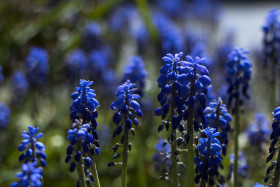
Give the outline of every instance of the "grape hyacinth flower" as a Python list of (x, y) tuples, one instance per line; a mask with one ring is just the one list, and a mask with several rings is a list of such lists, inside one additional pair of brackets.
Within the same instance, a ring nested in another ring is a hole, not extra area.
[(72, 128), (68, 130), (68, 136), (67, 138), (70, 143), (68, 147), (66, 152), (67, 156), (65, 160), (66, 163), (70, 162), (70, 172), (73, 172), (77, 166), (79, 176), (79, 180), (77, 182), (77, 186), (83, 185), (82, 186), (88, 185), (90, 186), (94, 181), (94, 185), (100, 186), (98, 175), (96, 168), (95, 158), (95, 154), (99, 156), (100, 154), (98, 135), (96, 129), (97, 125), (96, 118), (98, 117), (98, 113), (96, 109), (99, 105), (98, 101), (95, 98), (94, 90), (88, 87), (94, 83), (92, 81), (80, 80), (79, 86), (76, 88), (76, 92), (72, 93), (71, 96), (74, 101), (70, 108), (71, 112), (70, 117), (73, 121)]
[(246, 131), (247, 136), (249, 140), (250, 145), (253, 146), (258, 147), (261, 152), (263, 152), (262, 147), (263, 144), (268, 142), (269, 138), (269, 136), (271, 133), (270, 129), (269, 128), (269, 121), (265, 115), (260, 113), (255, 114), (255, 118), (254, 122), (250, 124)]
[(206, 120), (206, 126), (209, 127), (214, 128), (221, 133), (219, 137), (217, 137), (220, 141), (221, 142), (222, 150), (223, 155), (226, 155), (226, 146), (228, 143), (228, 132), (229, 132), (231, 128), (229, 123), (232, 121), (232, 117), (231, 116), (228, 112), (226, 108), (226, 106), (221, 99), (222, 98), (218, 98), (218, 100), (213, 100), (213, 101), (209, 103), (209, 107), (206, 108), (204, 112)]
[[(18, 148), (19, 152), (23, 152), (19, 157), (19, 161), (23, 161), (23, 163), (21, 167), (22, 172), (17, 174), (17, 178), (19, 178), (19, 181), (15, 182), (10, 185), (10, 187), (41, 187), (43, 184), (43, 171), (42, 167), (44, 167), (46, 166), (46, 162), (45, 160), (47, 156), (46, 155), (44, 151), (45, 151), (45, 145), (37, 140), (43, 136), (43, 133), (39, 132), (39, 128), (38, 127), (36, 128), (32, 126), (28, 126), (28, 131), (23, 131), (22, 136), (23, 139), (21, 143)], [(40, 168), (38, 163), (40, 163), (41, 167)]]
[(29, 90), (29, 84), (26, 76), (22, 71), (18, 71), (16, 72), (12, 75), (11, 82), (11, 86), (13, 91), (17, 96), (17, 98), (25, 96)]
[(134, 83), (136, 84), (137, 90), (137, 94), (140, 94), (138, 95), (143, 96), (143, 93), (145, 85), (145, 79), (147, 75), (147, 71), (145, 69), (145, 65), (141, 57), (139, 56), (135, 56), (131, 58), (129, 63), (126, 65), (123, 77), (123, 81), (129, 80)]
[(88, 60), (86, 55), (83, 51), (79, 49), (74, 49), (69, 55), (66, 60), (67, 67), (70, 77), (74, 79), (74, 80), (78, 78), (78, 79), (85, 78), (80, 76), (84, 76), (86, 72), (88, 64)]
[[(131, 145), (129, 142), (129, 130), (135, 137), (135, 129), (131, 127), (133, 123), (137, 128), (139, 124), (137, 117), (142, 117), (141, 106), (136, 100), (140, 99), (140, 95), (134, 93), (136, 90), (136, 85), (127, 80), (124, 84), (118, 87), (116, 93), (117, 100), (111, 104), (111, 110), (117, 110), (113, 117), (113, 122), (118, 126), (114, 132), (113, 137), (121, 135), (121, 141), (115, 145), (112, 149), (114, 153), (113, 159), (118, 158), (121, 154), (117, 152), (121, 143), (123, 148), (122, 155), (123, 159), (122, 164), (122, 179), (121, 186), (124, 187), (127, 185), (127, 167), (128, 153), (131, 149)], [(112, 162), (107, 165), (109, 166), (113, 166), (117, 163)]]
[(279, 186), (280, 176), (280, 158), (279, 147), (280, 129), (280, 107), (277, 107), (272, 113), (274, 117), (273, 119), (272, 128), (273, 129), (271, 134), (270, 136), (271, 144), (269, 148), (269, 156), (268, 156), (266, 161), (267, 163), (271, 161), (277, 153), (278, 151), (278, 154), (277, 159), (274, 160), (268, 168), (266, 174), (266, 176), (264, 182), (268, 182), (270, 175), (274, 173), (274, 174), (272, 182), (272, 187), (276, 187)]
[(44, 151), (45, 151), (45, 145), (37, 140), (38, 139), (40, 139), (43, 135), (43, 133), (41, 131), (39, 134), (39, 127), (36, 128), (32, 126), (28, 126), (28, 130), (30, 131), (23, 131), (22, 136), (23, 139), (21, 143), (18, 147), (18, 151), (23, 152), (19, 157), (19, 161), (23, 161), (25, 163), (32, 162), (37, 161), (35, 162), (40, 162), (41, 166), (45, 167), (46, 166), (46, 162), (45, 160), (47, 156), (46, 155)]
[(95, 22), (90, 22), (92, 23), (88, 23), (85, 27), (82, 36), (82, 46), (84, 50), (88, 52), (94, 49), (98, 49), (101, 43), (101, 28), (99, 24)]
[[(211, 85), (211, 81), (209, 77), (207, 68), (201, 64), (204, 60), (197, 57), (193, 60), (190, 56), (186, 57), (187, 61), (180, 60), (183, 54), (182, 52), (174, 55), (168, 54), (162, 58), (165, 63), (160, 70), (161, 74), (158, 79), (158, 85), (161, 89), (158, 99), (161, 105), (155, 112), (156, 115), (162, 117), (162, 124), (159, 126), (158, 131), (162, 131), (165, 127), (168, 132), (169, 128), (169, 125), (172, 124), (172, 130), (168, 138), (170, 145), (171, 143), (172, 176), (172, 185), (178, 186), (177, 156), (174, 154), (181, 144), (188, 144), (188, 154), (189, 154), (187, 163), (188, 179), (188, 184), (194, 186), (194, 168), (193, 164), (194, 154), (193, 146), (194, 140), (194, 131), (198, 131), (202, 127), (201, 123), (205, 124), (205, 117), (203, 112), (206, 107), (206, 98), (207, 88)], [(188, 120), (187, 132), (185, 132), (185, 128), (181, 122), (183, 120)], [(182, 137), (177, 137), (177, 129), (182, 133)], [(167, 121), (164, 120), (169, 112), (172, 111)]]
[(256, 187), (268, 187), (263, 185), (262, 184), (257, 183), (253, 186)]
[(2, 66), (0, 64), (0, 83), (2, 83), (4, 79), (4, 77), (2, 73)]
[(10, 118), (11, 112), (9, 108), (2, 103), (0, 101), (0, 127), (5, 129), (8, 125), (10, 122)]
[(28, 76), (29, 83), (33, 86), (44, 84), (47, 82), (47, 78), (49, 70), (49, 66), (48, 61), (49, 61), (49, 57), (45, 50), (40, 48), (34, 47), (30, 49), (30, 51), (28, 56), (26, 60), (27, 78)]
[(155, 154), (154, 153), (153, 160), (155, 164), (155, 169), (158, 174), (160, 174), (159, 179), (168, 179), (171, 169), (171, 148), (167, 141), (163, 139), (160, 139), (158, 143), (156, 144), (155, 148), (157, 152)]
[[(243, 153), (245, 152), (240, 152), (238, 156), (239, 163), (238, 168), (239, 181), (237, 182), (241, 183), (241, 180), (239, 179), (243, 179), (247, 178), (248, 174), (248, 169), (247, 158), (245, 154)], [(229, 168), (229, 174), (228, 178), (230, 179), (233, 173), (234, 168), (234, 164), (235, 156), (234, 154), (231, 154), (229, 157), (231, 165), (230, 163)]]
[(264, 62), (267, 70), (268, 68), (269, 70), (271, 89), (271, 96), (270, 94), (271, 102), (270, 104), (273, 110), (275, 107), (277, 96), (277, 75), (278, 73), (277, 69), (279, 68), (280, 62), (280, 52), (279, 54), (280, 48), (280, 11), (277, 9), (273, 9), (268, 12), (265, 25), (263, 27), (264, 36), (263, 40)]
[(209, 186), (213, 186), (216, 184), (215, 180), (216, 178), (219, 182), (224, 181), (222, 176), (219, 173), (218, 169), (221, 164), (222, 158), (221, 160), (221, 155), (222, 149), (221, 144), (217, 137), (220, 136), (220, 132), (216, 132), (216, 129), (212, 128), (207, 128), (201, 131), (203, 137), (199, 139), (199, 143), (200, 143), (196, 148), (196, 155), (194, 159), (196, 166), (196, 170), (195, 168), (196, 174), (195, 181), (197, 184), (201, 180), (200, 186), (202, 187), (206, 187), (206, 183), (208, 182)]
[[(232, 111), (235, 115), (235, 138), (234, 143), (235, 141), (234, 152), (235, 156), (234, 171), (234, 187), (238, 187), (238, 155), (239, 145), (238, 140), (240, 128), (240, 123), (239, 114), (240, 110), (239, 108), (243, 103), (244, 98), (249, 99), (249, 96), (247, 92), (249, 87), (249, 81), (251, 78), (251, 69), (252, 65), (250, 61), (247, 56), (248, 52), (248, 51), (244, 50), (241, 48), (236, 48), (230, 53), (229, 57), (229, 61), (226, 68), (227, 74), (227, 82), (229, 86), (227, 93), (229, 94), (229, 98), (228, 103), (229, 108), (232, 108)], [(233, 108), (231, 107), (234, 100), (234, 104)]]
[(38, 167), (37, 166), (37, 162), (35, 161), (33, 162), (29, 162), (25, 164), (22, 165), (21, 170), (23, 172), (17, 173), (16, 177), (20, 179), (19, 180), (18, 182), (15, 182), (10, 185), (10, 187), (41, 187), (43, 184), (42, 178), (43, 172), (42, 168)]

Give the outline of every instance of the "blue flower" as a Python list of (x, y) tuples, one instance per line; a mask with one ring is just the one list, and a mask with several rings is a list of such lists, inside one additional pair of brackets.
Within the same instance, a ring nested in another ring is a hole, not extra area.
[(12, 75), (11, 82), (11, 86), (14, 93), (19, 97), (23, 97), (29, 90), (29, 84), (27, 79), (25, 75), (22, 71), (18, 71), (16, 72)]
[(30, 51), (28, 56), (26, 60), (26, 64), (27, 74), (28, 79), (31, 85), (37, 85), (44, 84), (47, 82), (47, 78), (49, 70), (49, 66), (48, 61), (49, 61), (49, 57), (45, 50), (41, 49), (42, 48), (32, 47)]
[(160, 139), (156, 145), (155, 148), (157, 152), (154, 154), (153, 159), (155, 166), (155, 171), (162, 176), (159, 177), (162, 179), (166, 177), (168, 177), (168, 175), (171, 170), (171, 148), (169, 143), (163, 139)]
[(140, 99), (140, 96), (138, 94), (134, 94), (134, 93), (137, 89), (136, 90), (136, 85), (127, 80), (124, 84), (118, 87), (115, 95), (117, 96), (117, 101), (113, 102), (111, 105), (111, 110), (117, 110), (113, 118), (113, 122), (117, 125), (117, 127), (114, 133), (114, 136), (122, 133), (123, 126), (129, 130), (132, 128), (132, 123), (137, 126), (138, 126), (139, 123), (136, 117), (136, 116), (140, 117), (143, 115), (141, 111), (141, 107), (139, 103), (136, 100)]
[[(248, 169), (247, 158), (245, 154), (243, 153), (245, 152), (240, 152), (238, 158), (238, 173), (240, 177), (244, 179), (247, 178), (248, 174)], [(230, 162), (231, 164), (229, 166), (229, 174), (228, 178), (230, 179), (233, 173), (234, 165), (234, 156), (235, 158), (234, 154), (231, 154), (229, 158), (230, 158)]]
[(87, 51), (88, 51), (99, 48), (99, 47), (101, 43), (101, 28), (99, 24), (95, 22), (90, 22), (92, 23), (88, 23), (85, 27), (82, 36), (82, 47)]
[(77, 119), (83, 119), (85, 123), (91, 122), (94, 129), (96, 128), (97, 122), (96, 124), (96, 119), (98, 115), (98, 113), (96, 109), (99, 105), (98, 101), (95, 98), (95, 91), (89, 87), (89, 86), (93, 84), (93, 82), (92, 81), (80, 80), (79, 87), (76, 88), (76, 92), (75, 92), (71, 94), (71, 98), (73, 99), (73, 103), (70, 107), (71, 112), (70, 116), (73, 121)]
[(221, 140), (222, 144), (222, 149), (224, 156), (226, 153), (226, 146), (228, 143), (228, 136), (227, 134), (230, 130), (231, 129), (229, 124), (232, 120), (232, 118), (230, 114), (228, 112), (226, 108), (226, 105), (222, 102), (221, 98), (218, 98), (218, 100), (213, 100), (213, 101), (209, 103), (209, 105), (204, 111), (205, 116), (207, 123), (206, 121), (206, 126), (209, 127), (214, 128), (219, 131), (221, 132), (219, 138)]
[(133, 83), (135, 83), (138, 89), (138, 93), (141, 97), (142, 96), (145, 85), (145, 79), (147, 75), (147, 71), (145, 69), (145, 65), (141, 57), (139, 56), (135, 56), (131, 58), (129, 63), (126, 65), (123, 77), (123, 81), (129, 80)]
[(260, 113), (255, 114), (255, 118), (254, 122), (250, 124), (246, 131), (247, 136), (251, 145), (259, 147), (262, 152), (261, 144), (262, 145), (263, 143), (267, 143), (269, 139), (269, 134), (270, 136), (271, 132), (269, 128), (269, 121), (265, 115)]
[(239, 99), (239, 101), (237, 102), (243, 101), (243, 98), (249, 98), (249, 96), (247, 92), (249, 87), (249, 81), (251, 78), (251, 70), (252, 64), (248, 58), (247, 56), (248, 52), (248, 51), (244, 50), (241, 48), (235, 48), (229, 55), (229, 61), (228, 61), (226, 69), (227, 73), (227, 82), (229, 86), (227, 91), (229, 95), (229, 102), (228, 106), (231, 107), (232, 101), (234, 99)]
[(0, 127), (2, 128), (6, 128), (10, 122), (10, 116), (11, 112), (9, 108), (2, 103), (0, 101)]
[(279, 65), (280, 61), (280, 56), (279, 52), (280, 48), (280, 13), (278, 9), (273, 9), (268, 12), (266, 19), (266, 21), (263, 27), (264, 35), (263, 41), (264, 47), (263, 45), (264, 55), (264, 61), (266, 66), (269, 65), (272, 67), (276, 66), (274, 65)]
[(257, 183), (253, 186), (256, 187), (268, 187), (263, 185), (262, 184)]
[(42, 168), (38, 167), (40, 168), (37, 167), (37, 162), (35, 161), (33, 162), (29, 162), (25, 164), (22, 165), (21, 170), (23, 172), (17, 173), (16, 177), (20, 179), (19, 180), (18, 182), (15, 182), (10, 185), (10, 187), (40, 187), (43, 185), (43, 181), (42, 178), (43, 172)]
[(198, 139), (200, 144), (196, 147), (196, 155), (194, 159), (194, 161), (196, 165), (196, 169), (195, 170), (196, 174), (195, 183), (199, 183), (200, 179), (201, 179), (206, 182), (208, 181), (208, 182), (210, 186), (214, 186), (214, 177), (220, 177), (218, 170), (219, 165), (221, 165), (221, 156), (222, 148), (220, 142), (216, 137), (220, 136), (220, 132), (216, 132), (216, 129), (212, 128), (207, 128), (201, 131), (203, 138)]
[(28, 126), (28, 130), (30, 131), (23, 131), (22, 136), (23, 139), (21, 143), (18, 147), (18, 151), (23, 152), (19, 157), (19, 161), (24, 161), (25, 163), (32, 162), (36, 161), (37, 159), (39, 160), (41, 165), (44, 167), (46, 166), (46, 162), (45, 160), (47, 156), (46, 155), (44, 151), (45, 151), (45, 145), (37, 140), (38, 139), (40, 139), (43, 135), (43, 133), (39, 132), (39, 127), (36, 128), (32, 126)]
[[(266, 160), (267, 163), (271, 161), (275, 156), (278, 151), (278, 155), (279, 153), (279, 147), (276, 145), (279, 143), (280, 131), (280, 107), (277, 107), (272, 113), (274, 117), (273, 119), (272, 128), (272, 132), (270, 136), (271, 144), (269, 148), (269, 155)], [(270, 177), (270, 173), (272, 172), (276, 165), (276, 161), (273, 161), (271, 165), (268, 168), (266, 173), (266, 177), (264, 181), (266, 182), (268, 181)]]
[(66, 60), (68, 70), (71, 77), (72, 78), (76, 79), (77, 78), (81, 78), (86, 72), (88, 64), (88, 60), (86, 55), (83, 51), (79, 49), (74, 49), (69, 55)]
[(183, 11), (184, 5), (185, 5), (183, 0), (157, 0), (155, 1), (156, 5), (156, 6), (160, 7), (163, 11), (172, 17), (178, 18), (182, 17), (182, 13), (184, 10)]

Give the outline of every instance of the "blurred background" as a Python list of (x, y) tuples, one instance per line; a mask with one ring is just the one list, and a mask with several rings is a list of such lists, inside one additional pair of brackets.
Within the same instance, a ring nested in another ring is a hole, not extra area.
[[(112, 161), (113, 152), (110, 150), (117, 140), (112, 138), (115, 127), (112, 122), (113, 112), (109, 109), (111, 103), (115, 100), (114, 95), (117, 86), (122, 83), (128, 64), (133, 64), (136, 55), (141, 57), (147, 72), (141, 100), (144, 116), (140, 121), (140, 126), (136, 130), (136, 136), (131, 138), (132, 150), (129, 154), (128, 173), (128, 186), (138, 187), (151, 186), (170, 186), (169, 180), (158, 180), (162, 173), (156, 166), (154, 156), (157, 151), (155, 147), (160, 138), (164, 138), (164, 133), (157, 134), (157, 128), (161, 120), (151, 115), (158, 106), (157, 97), (159, 90), (156, 83), (162, 63), (161, 58), (167, 53), (177, 53), (181, 51), (186, 55), (205, 57), (212, 81), (212, 88), (208, 95), (210, 100), (219, 96), (226, 100), (226, 83), (225, 66), (229, 52), (235, 47), (242, 47), (250, 51), (250, 58), (253, 63), (253, 75), (250, 92), (251, 98), (243, 107), (242, 125), (243, 133), (241, 139), (242, 150), (246, 156), (244, 160), (244, 177), (243, 186), (252, 186), (256, 182), (262, 182), (265, 174), (265, 158), (268, 154), (268, 135), (262, 144), (252, 146), (248, 133), (252, 125), (258, 124), (259, 118), (255, 118), (255, 113), (261, 113), (267, 120), (261, 123), (270, 132), (272, 117), (265, 82), (267, 76), (263, 71), (263, 28), (268, 10), (280, 7), (279, 1), (266, 1), (242, 0), (238, 1), (206, 0), (137, 0), (133, 1), (117, 0), (43, 0), (31, 1), (1, 0), (0, 5), (0, 61), (2, 73), (0, 77), (0, 186), (7, 186), (16, 179), (15, 174), (20, 171), (19, 154), (17, 147), (21, 141), (21, 133), (29, 125), (39, 126), (44, 135), (41, 141), (46, 144), (47, 166), (44, 170), (44, 186), (76, 186), (77, 172), (69, 173), (69, 164), (65, 164), (67, 142), (67, 131), (71, 126), (69, 106), (73, 103), (70, 95), (78, 84), (80, 78), (94, 81), (92, 88), (96, 90), (97, 98), (100, 104), (97, 130), (99, 134), (101, 154), (97, 159), (97, 165), (102, 187), (120, 186), (121, 167), (110, 168), (105, 165)], [(41, 62), (35, 72), (31, 61), (32, 49), (43, 49), (47, 55), (37, 54)], [(230, 159), (225, 157), (223, 174), (227, 177)], [(230, 142), (228, 156), (233, 151)]]

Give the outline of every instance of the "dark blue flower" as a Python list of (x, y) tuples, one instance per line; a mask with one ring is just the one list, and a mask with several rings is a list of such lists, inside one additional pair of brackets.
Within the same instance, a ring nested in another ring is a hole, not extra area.
[(241, 48), (235, 48), (229, 55), (229, 61), (228, 61), (226, 69), (227, 73), (228, 91), (227, 91), (229, 95), (229, 102), (228, 106), (231, 107), (232, 101), (232, 100), (237, 99), (239, 99), (239, 101), (243, 101), (243, 98), (249, 98), (249, 96), (247, 92), (249, 87), (249, 81), (251, 78), (251, 70), (252, 64), (248, 58), (247, 56), (248, 52), (248, 51), (244, 50)]
[(82, 36), (82, 47), (87, 51), (88, 51), (99, 48), (99, 47), (101, 43), (101, 28), (99, 24), (95, 22), (90, 22), (92, 23), (88, 23), (85, 27)]
[(87, 56), (86, 55), (83, 51), (79, 49), (74, 49), (69, 55), (66, 60), (67, 67), (70, 75), (72, 79), (73, 77), (74, 79), (79, 78), (84, 78), (80, 76), (84, 76), (87, 70), (88, 62)]
[(16, 72), (12, 75), (11, 82), (11, 86), (13, 91), (17, 96), (18, 97), (23, 97), (29, 90), (29, 84), (27, 79), (25, 75), (22, 71), (18, 71)]
[(204, 111), (205, 116), (206, 120), (206, 126), (209, 127), (214, 128), (219, 131), (221, 132), (219, 138), (221, 140), (224, 156), (226, 153), (226, 146), (228, 143), (228, 137), (227, 133), (229, 132), (231, 128), (229, 124), (232, 120), (232, 118), (230, 114), (228, 112), (226, 108), (226, 105), (222, 102), (221, 98), (218, 98), (218, 100), (213, 100), (213, 101), (209, 103), (209, 105)]
[(175, 18), (179, 18), (182, 17), (182, 13), (186, 4), (183, 3), (185, 3), (184, 0), (156, 0), (155, 2), (157, 7), (161, 8), (164, 12), (170, 16)]
[(10, 116), (11, 112), (9, 108), (2, 103), (0, 101), (0, 127), (2, 128), (6, 128), (10, 122)]
[[(136, 85), (127, 80), (125, 83), (117, 88), (116, 97), (117, 95), (117, 101), (113, 102), (111, 105), (111, 110), (117, 110), (113, 118), (113, 122), (118, 126), (115, 132), (114, 131), (114, 135), (119, 135), (122, 131), (122, 126), (129, 129), (130, 130), (132, 126), (132, 121), (137, 127), (138, 125), (138, 121), (136, 117), (140, 117), (142, 116), (141, 107), (139, 103), (135, 100), (141, 99), (139, 95), (134, 93), (137, 89), (136, 90)], [(119, 122), (124, 121), (121, 123)]]
[(168, 175), (171, 170), (171, 148), (169, 143), (163, 139), (160, 139), (156, 145), (155, 147), (156, 151), (156, 152), (153, 157), (154, 164), (155, 170), (160, 176), (160, 178), (164, 178), (168, 176)]
[(25, 164), (22, 165), (21, 170), (23, 172), (17, 173), (16, 177), (20, 179), (19, 180), (18, 182), (15, 182), (10, 185), (10, 187), (41, 187), (43, 184), (43, 180), (42, 178), (43, 172), (42, 168), (38, 167), (40, 168), (37, 167), (37, 162), (35, 161), (33, 162), (29, 162)]
[(76, 88), (76, 92), (75, 92), (71, 94), (71, 98), (73, 99), (73, 103), (70, 107), (71, 113), (70, 118), (74, 121), (77, 119), (83, 119), (85, 123), (91, 122), (94, 129), (96, 128), (96, 119), (98, 115), (98, 113), (96, 109), (99, 105), (98, 101), (95, 98), (95, 91), (89, 87), (89, 86), (93, 84), (93, 82), (92, 81), (80, 80), (79, 87)]
[(42, 48), (33, 47), (30, 51), (28, 56), (26, 60), (26, 64), (27, 74), (28, 79), (31, 85), (37, 85), (44, 84), (47, 82), (47, 78), (49, 70), (49, 65), (48, 63), (49, 57), (45, 50), (41, 49)]
[(2, 83), (4, 79), (4, 77), (2, 73), (2, 66), (0, 64), (0, 83)]
[(19, 160), (22, 161), (26, 162), (25, 163), (29, 162), (33, 162), (37, 160), (37, 158), (39, 163), (44, 167), (46, 166), (46, 162), (45, 160), (47, 156), (46, 155), (44, 151), (45, 151), (45, 145), (37, 140), (38, 139), (40, 139), (43, 135), (43, 133), (39, 132), (39, 127), (36, 128), (32, 126), (28, 126), (28, 130), (30, 131), (23, 131), (22, 136), (23, 139), (21, 143), (18, 147), (18, 149), (20, 152), (24, 152), (19, 156)]
[[(238, 173), (240, 177), (244, 179), (247, 178), (248, 174), (248, 169), (247, 158), (245, 154), (243, 153), (245, 152), (240, 152), (238, 158)], [(229, 179), (230, 179), (233, 173), (234, 165), (234, 154), (231, 154), (229, 158), (230, 158), (230, 162), (231, 164), (229, 166)]]
[(268, 187), (263, 185), (262, 184), (257, 183), (253, 186), (256, 187)]
[(255, 114), (255, 118), (254, 122), (250, 124), (246, 131), (247, 136), (251, 145), (256, 146), (260, 148), (260, 151), (262, 151), (262, 145), (263, 143), (267, 143), (269, 139), (269, 135), (271, 134), (271, 130), (269, 128), (269, 121), (265, 115), (260, 113)]
[(219, 165), (221, 165), (221, 160), (222, 162), (221, 155), (222, 149), (221, 144), (217, 137), (220, 136), (220, 132), (216, 132), (216, 129), (212, 128), (207, 128), (201, 131), (203, 138), (198, 139), (200, 144), (196, 147), (196, 155), (194, 159), (194, 161), (196, 165), (196, 169), (195, 170), (196, 174), (195, 183), (199, 183), (200, 179), (201, 179), (206, 182), (208, 181), (208, 182), (210, 186), (214, 186), (214, 181), (214, 177), (219, 177), (220, 175), (218, 169)]
[(136, 85), (139, 91), (138, 92), (139, 95), (142, 95), (144, 89), (145, 83), (145, 79), (147, 75), (147, 71), (145, 69), (145, 65), (141, 57), (140, 56), (136, 56), (131, 58), (129, 63), (126, 66), (123, 77), (123, 81), (129, 80)]

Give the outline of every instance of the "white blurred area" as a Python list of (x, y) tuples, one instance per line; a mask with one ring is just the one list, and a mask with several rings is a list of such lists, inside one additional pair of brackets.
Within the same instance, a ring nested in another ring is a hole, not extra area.
[(238, 46), (249, 49), (254, 49), (260, 47), (263, 37), (262, 26), (265, 22), (267, 12), (271, 9), (277, 8), (280, 9), (280, 0), (279, 3), (269, 3), (265, 0), (260, 3), (249, 2), (251, 3), (232, 3), (224, 4), (220, 22), (219, 33), (223, 37), (227, 31), (233, 31), (235, 36), (236, 46)]

